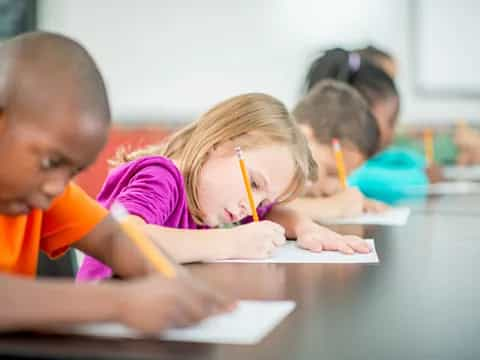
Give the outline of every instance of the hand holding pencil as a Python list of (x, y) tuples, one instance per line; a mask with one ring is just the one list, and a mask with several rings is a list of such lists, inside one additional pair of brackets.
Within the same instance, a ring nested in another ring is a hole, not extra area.
[(209, 316), (228, 311), (232, 311), (236, 306), (235, 301), (211, 289), (201, 281), (192, 277), (177, 265), (170, 261), (139, 227), (128, 218), (128, 213), (121, 203), (112, 208), (112, 216), (120, 225), (126, 237), (138, 247), (144, 257), (158, 272), (134, 281), (117, 283), (112, 285), (118, 295), (112, 301), (112, 314), (113, 320), (119, 321), (130, 327), (146, 333), (156, 334), (160, 331), (173, 327), (181, 327), (193, 324)]
[(113, 217), (120, 225), (122, 229), (128, 237), (138, 248), (153, 267), (167, 278), (171, 278), (176, 276), (176, 272), (174, 267), (170, 260), (160, 252), (160, 250), (137, 225), (132, 222), (128, 217), (128, 211), (119, 203), (117, 202), (112, 205), (111, 212)]
[(240, 147), (236, 147), (235, 151), (238, 158), (242, 177), (252, 216), (254, 222), (232, 229), (232, 233), (238, 234), (235, 241), (237, 245), (232, 256), (234, 258), (246, 258), (250, 259), (257, 258), (266, 258), (270, 257), (275, 248), (284, 244), (286, 240), (285, 235), (285, 229), (280, 225), (270, 221), (259, 221), (259, 217), (257, 211), (252, 189), (250, 183), (250, 179), (245, 162), (242, 151)]

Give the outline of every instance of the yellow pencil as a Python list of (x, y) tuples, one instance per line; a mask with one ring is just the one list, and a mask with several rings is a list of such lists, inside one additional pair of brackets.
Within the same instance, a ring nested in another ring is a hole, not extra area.
[(242, 152), (240, 147), (236, 147), (235, 150), (238, 158), (241, 171), (246, 191), (254, 222), (258, 222), (259, 220), (253, 196), (252, 190), (250, 185), (250, 181), (245, 164), (245, 161), (244, 161)]
[(424, 131), (424, 149), (427, 165), (432, 165), (434, 162), (434, 151), (433, 134), (432, 129), (428, 128), (427, 127)]
[(332, 144), (335, 157), (338, 174), (342, 187), (345, 190), (347, 187), (347, 182), (345, 166), (341, 146), (338, 140), (339, 139), (334, 138), (333, 140), (332, 138)]
[(176, 276), (174, 267), (170, 262), (159, 250), (152, 242), (138, 227), (128, 216), (129, 214), (127, 210), (118, 202), (112, 206), (111, 211), (112, 216), (120, 225), (122, 229), (130, 240), (135, 244), (156, 270), (168, 278), (172, 278)]

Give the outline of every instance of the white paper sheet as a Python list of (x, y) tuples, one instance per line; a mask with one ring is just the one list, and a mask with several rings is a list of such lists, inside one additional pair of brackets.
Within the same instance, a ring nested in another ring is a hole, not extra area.
[(346, 255), (336, 251), (324, 251), (317, 253), (299, 248), (294, 241), (289, 241), (284, 245), (275, 250), (271, 258), (263, 259), (235, 259), (219, 260), (214, 262), (250, 263), (378, 263), (379, 261), (375, 248), (374, 241), (373, 239), (365, 239), (372, 250), (369, 254), (361, 254), (357, 253), (352, 255)]
[(406, 189), (406, 193), (410, 195), (443, 195), (461, 195), (476, 194), (480, 194), (480, 183), (476, 182), (466, 181), (448, 181), (446, 182), (440, 182), (431, 184), (424, 186), (413, 186)]
[(474, 180), (480, 181), (480, 166), (448, 166), (443, 168), (443, 175), (446, 179), (451, 180), (467, 180), (476, 181)]
[(453, 195), (472, 194), (476, 194), (480, 193), (480, 184), (478, 183), (463, 181), (455, 181), (453, 182), (442, 182), (430, 184), (428, 188), (428, 194), (433, 195)]
[(368, 213), (355, 217), (348, 217), (331, 219), (327, 219), (321, 222), (328, 224), (354, 224), (377, 225), (381, 225), (402, 226), (406, 224), (411, 211), (409, 207), (394, 207), (380, 213)]
[[(207, 319), (196, 325), (186, 328), (169, 330), (157, 336), (161, 340), (172, 341), (235, 344), (255, 344), (259, 342), (281, 322), (288, 314), (292, 312), (296, 304), (292, 301), (239, 301), (238, 306), (233, 312), (212, 317)], [(73, 333), (75, 334), (99, 337), (118, 338), (142, 338), (143, 335), (120, 324), (112, 323), (103, 323), (99, 324), (85, 325), (74, 328)]]

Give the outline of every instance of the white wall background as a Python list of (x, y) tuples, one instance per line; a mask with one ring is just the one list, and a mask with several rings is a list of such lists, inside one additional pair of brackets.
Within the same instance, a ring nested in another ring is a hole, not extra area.
[[(480, 72), (478, 68), (480, 61), (480, 46), (478, 46), (480, 9), (480, 2), (476, 0), (459, 0), (454, 4), (449, 0), (420, 0), (418, 8), (419, 17), (418, 26), (418, 37), (416, 43), (416, 50), (420, 54), (418, 58), (417, 79), (419, 85), (426, 90), (461, 93), (466, 94), (475, 94), (479, 98), (480, 90)], [(455, 22), (453, 31), (452, 28), (451, 19), (461, 20)]]
[[(356, 46), (371, 42), (390, 51), (398, 58), (400, 69), (398, 82), (402, 95), (402, 120), (406, 122), (433, 122), (452, 121), (460, 117), (471, 120), (480, 119), (480, 99), (421, 98), (415, 94), (412, 64), (411, 21), (409, 14), (410, 0), (337, 0), (333, 1), (321, 0), (138, 0), (134, 1), (118, 0), (41, 0), (39, 4), (39, 27), (46, 30), (57, 31), (76, 38), (90, 50), (105, 76), (110, 93), (115, 119), (119, 121), (165, 120), (172, 121), (187, 121), (199, 115), (215, 103), (229, 96), (249, 91), (264, 91), (278, 97), (292, 107), (300, 94), (301, 81), (307, 66), (318, 50), (335, 45)], [(447, 25), (455, 29), (455, 18)], [(467, 43), (466, 50), (478, 44)]]

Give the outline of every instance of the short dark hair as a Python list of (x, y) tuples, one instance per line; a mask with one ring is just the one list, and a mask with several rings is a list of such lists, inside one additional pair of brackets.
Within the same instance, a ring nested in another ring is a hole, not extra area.
[(299, 123), (307, 125), (311, 127), (314, 133), (315, 139), (322, 144), (330, 144), (335, 137), (341, 141), (347, 141), (352, 143), (364, 156), (369, 157), (375, 154), (379, 146), (380, 132), (376, 121), (369, 109), (368, 105), (361, 95), (352, 87), (339, 81), (329, 80), (322, 80), (315, 85), (309, 92), (296, 106), (293, 111), (293, 114)]
[[(8, 97), (10, 103), (26, 97), (30, 93), (36, 95), (39, 89), (31, 89), (32, 75), (35, 80), (45, 82), (36, 84), (38, 88), (44, 86), (58, 97), (71, 95), (63, 89), (65, 84), (71, 86), (75, 91), (75, 101), (80, 109), (95, 114), (97, 118), (110, 123), (111, 114), (106, 87), (102, 76), (94, 60), (85, 48), (77, 42), (63, 35), (46, 32), (31, 32), (10, 39), (0, 46), (0, 78), (4, 81), (0, 81), (0, 107), (6, 106), (5, 102)], [(21, 87), (22, 82), (28, 84), (30, 92)]]

